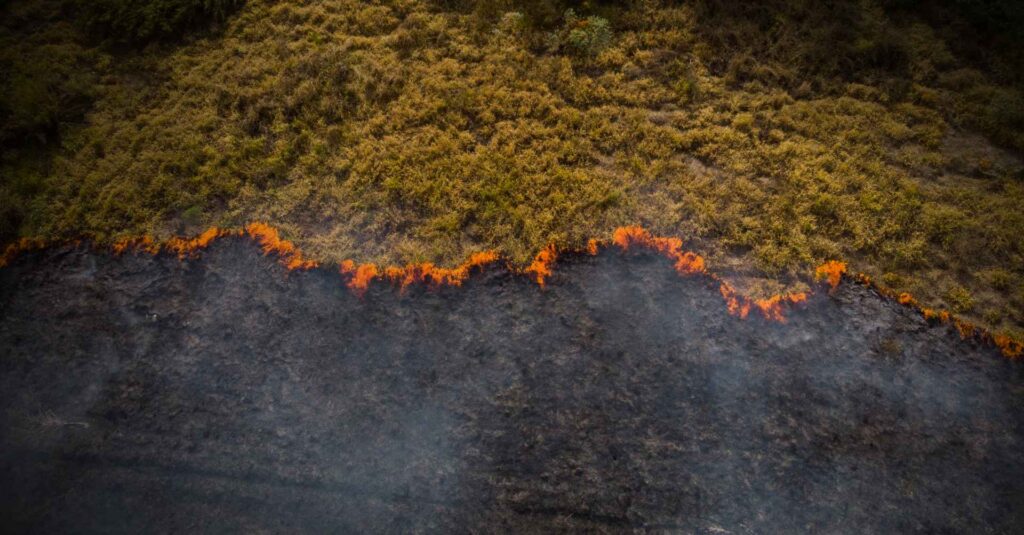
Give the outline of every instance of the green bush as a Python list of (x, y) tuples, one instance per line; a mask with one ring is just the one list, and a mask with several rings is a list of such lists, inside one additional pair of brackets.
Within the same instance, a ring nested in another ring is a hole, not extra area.
[(608, 47), (611, 43), (613, 35), (610, 24), (606, 19), (596, 16), (591, 16), (584, 18), (579, 17), (573, 9), (569, 9), (565, 12), (563, 27), (551, 36), (551, 42), (552, 48), (563, 49), (580, 56), (595, 56)]
[(81, 20), (87, 28), (104, 38), (119, 42), (141, 42), (172, 37), (206, 23), (223, 20), (244, 3), (243, 0), (70, 0), (78, 12)]

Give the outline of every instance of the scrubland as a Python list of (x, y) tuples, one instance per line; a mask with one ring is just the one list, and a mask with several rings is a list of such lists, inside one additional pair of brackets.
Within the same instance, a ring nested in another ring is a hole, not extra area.
[(0, 144), (0, 238), (89, 236), (102, 241), (146, 233), (161, 237), (262, 220), (279, 228), (310, 256), (323, 260), (457, 263), (478, 250), (497, 250), (515, 263), (525, 263), (548, 243), (575, 248), (622, 225), (640, 224), (659, 234), (681, 237), (717, 271), (754, 295), (802, 288), (813, 265), (835, 257), (932, 307), (945, 308), (1001, 332), (1024, 337), (1024, 70), (1014, 52), (1023, 18), (1013, 3), (800, 2), (561, 2), (368, 0), (222, 2), (209, 21), (188, 12), (162, 27), (87, 20), (89, 9), (56, 0), (8, 0), (0, 30)]

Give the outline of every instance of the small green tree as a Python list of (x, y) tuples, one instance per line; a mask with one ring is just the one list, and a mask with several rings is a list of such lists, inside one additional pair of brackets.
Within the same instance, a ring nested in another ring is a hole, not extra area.
[(579, 17), (573, 9), (565, 11), (563, 28), (557, 32), (552, 40), (557, 47), (566, 49), (578, 55), (591, 57), (595, 56), (608, 47), (611, 43), (613, 36), (610, 24), (606, 19), (597, 16)]

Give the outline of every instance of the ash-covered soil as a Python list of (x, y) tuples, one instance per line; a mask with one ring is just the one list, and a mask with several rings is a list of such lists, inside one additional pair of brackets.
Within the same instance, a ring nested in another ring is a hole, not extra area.
[(597, 257), (564, 258), (547, 289), (495, 268), (457, 288), (396, 290), (382, 283), (361, 299), (347, 291), (339, 274), (326, 270), (290, 274), (245, 239), (221, 240), (196, 260), (142, 256), (116, 257), (68, 248), (27, 255), (0, 272), (0, 509), (7, 530), (39, 532), (394, 532), (671, 531), (725, 533), (772, 532), (1012, 532), (1024, 529), (1024, 363), (1007, 361), (993, 349), (962, 341), (945, 327), (930, 327), (913, 312), (852, 283), (816, 296), (784, 325), (729, 317), (714, 283), (678, 277), (664, 258), (607, 252)]

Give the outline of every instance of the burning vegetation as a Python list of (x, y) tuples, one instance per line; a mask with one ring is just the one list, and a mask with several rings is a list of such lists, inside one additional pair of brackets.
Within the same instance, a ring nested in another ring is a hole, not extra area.
[[(682, 277), (702, 277), (717, 285), (729, 314), (745, 320), (754, 311), (767, 321), (786, 323), (786, 311), (807, 301), (812, 292), (796, 292), (753, 298), (742, 294), (720, 276), (708, 270), (705, 259), (696, 253), (684, 250), (681, 238), (656, 236), (640, 226), (628, 226), (615, 229), (610, 242), (589, 239), (584, 250), (574, 252), (596, 255), (610, 244), (623, 252), (643, 251), (657, 254), (671, 261), (676, 272)], [(148, 236), (118, 240), (109, 247), (113, 254), (171, 254), (182, 260), (192, 258), (219, 239), (230, 237), (247, 237), (257, 243), (265, 255), (274, 256), (288, 271), (305, 271), (322, 267), (317, 261), (309, 259), (290, 241), (283, 239), (275, 228), (262, 222), (252, 222), (239, 231), (212, 228), (193, 238), (175, 237), (161, 243)], [(498, 262), (502, 258), (495, 250), (473, 253), (465, 262), (453, 268), (445, 268), (429, 263), (382, 267), (371, 263), (357, 264), (353, 259), (339, 262), (338, 271), (351, 291), (362, 298), (374, 281), (388, 282), (403, 290), (413, 284), (423, 284), (433, 288), (462, 285), (473, 273)], [(909, 293), (901, 293), (876, 283), (866, 274), (848, 275), (846, 262), (831, 260), (815, 268), (814, 279), (825, 283), (831, 292), (845, 280), (868, 286), (883, 296), (919, 311), (928, 322), (952, 325), (963, 339), (973, 339), (995, 346), (1008, 358), (1024, 357), (1024, 343), (1004, 334), (996, 334), (945, 311), (924, 307)], [(552, 243), (541, 250), (529, 265), (516, 271), (528, 277), (543, 289), (552, 275), (560, 252)], [(23, 239), (8, 246), (0, 257), (0, 267), (4, 267), (20, 254), (44, 248), (52, 244), (40, 239)], [(80, 244), (82, 240), (75, 240), (72, 245)]]
[(847, 267), (846, 263), (838, 261), (832, 260), (817, 267), (815, 271), (815, 280), (825, 280), (829, 285), (833, 289), (837, 287), (841, 281), (844, 274), (846, 273)]
[(556, 247), (553, 245), (549, 245), (538, 253), (533, 262), (526, 268), (525, 272), (533, 277), (539, 286), (544, 287), (546, 278), (552, 275), (552, 268), (558, 256)]

